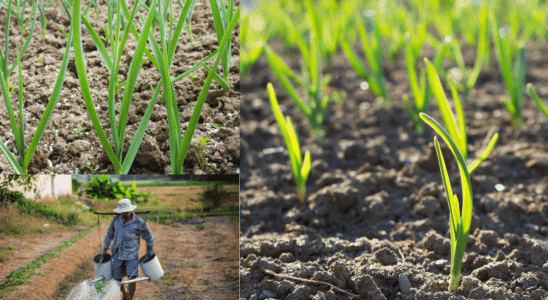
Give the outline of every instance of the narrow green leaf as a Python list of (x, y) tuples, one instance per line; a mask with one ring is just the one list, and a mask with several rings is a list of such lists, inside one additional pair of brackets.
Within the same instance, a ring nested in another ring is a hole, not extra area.
[[(220, 77), (216, 72), (214, 75), (214, 78), (223, 89), (228, 92), (230, 89), (230, 88), (227, 82), (226, 83), (222, 77)], [(203, 67), (207, 70), (208, 73), (212, 71), (211, 70), (205, 63), (203, 63)]]
[[(141, 62), (152, 23), (153, 17), (153, 13), (149, 12), (136, 47), (133, 58), (130, 64), (127, 77), (119, 116), (118, 129), (120, 137), (120, 142), (122, 146), (124, 142), (125, 132), (127, 122), (127, 118), (129, 113), (129, 109), (135, 87), (135, 85), (141, 65)], [(157, 0), (152, 0), (151, 9), (155, 7)], [(128, 23), (132, 23), (132, 19), (128, 19)], [(127, 32), (123, 34), (127, 37)]]
[[(460, 214), (459, 201), (455, 201), (453, 194), (449, 177), (446, 166), (437, 137), (434, 137), (435, 148), (438, 159), (440, 170), (448, 204), (450, 211), (450, 221), (452, 230), (451, 235), (452, 237), (456, 237), (456, 229), (460, 220)], [(451, 252), (451, 258), (454, 254), (454, 243), (452, 243)]]
[(478, 159), (477, 159), (468, 166), (469, 173), (471, 174), (484, 160), (488, 158), (495, 146), (497, 142), (499, 137), (498, 133), (494, 133), (490, 140), (490, 141)]
[(0, 142), (0, 151), (2, 151), (2, 152), (7, 159), (10, 164), (14, 169), (16, 174), (18, 175), (23, 174), (23, 172), (22, 168), (15, 157), (9, 150), (6, 146), (1, 140)]
[(301, 173), (300, 171), (301, 179), (306, 185), (306, 183), (310, 170), (311, 170), (311, 156), (309, 151), (306, 151), (305, 154), (302, 166)]
[(111, 73), (112, 66), (112, 62), (109, 57), (106, 49), (100, 38), (89, 22), (85, 16), (82, 16), (82, 20), (84, 23), (92, 39), (103, 62), (109, 73)]
[(296, 158), (296, 163), (295, 167), (297, 171), (300, 171), (302, 166), (302, 162), (300, 146), (296, 132), (290, 119), (288, 115), (286, 118), (286, 122), (287, 130), (289, 134), (290, 142), (290, 150), (295, 158)]
[(121, 171), (121, 165), (112, 149), (104, 132), (96, 112), (91, 95), (83, 58), (83, 53), (81, 35), (81, 23), (80, 0), (74, 0), (72, 17), (71, 30), (73, 30), (74, 47), (75, 57), (75, 63), (78, 76), (80, 83), (81, 90), (90, 119), (105, 151), (117, 172)]
[(548, 109), (544, 106), (535, 90), (534, 86), (530, 83), (528, 83), (527, 86), (527, 90), (529, 90), (530, 95), (533, 100), (539, 108), (540, 110), (546, 117), (548, 120)]
[[(459, 134), (456, 127), (456, 121), (447, 99), (440, 80), (438, 75), (435, 69), (431, 63), (427, 58), (424, 58), (425, 64), (426, 62), (427, 73), (430, 84), (431, 89), (434, 94), (444, 122), (448, 130), (450, 136), (458, 141)], [(457, 143), (460, 145), (460, 142)]]
[(160, 91), (161, 83), (158, 83), (151, 100), (148, 105), (144, 115), (131, 143), (125, 158), (122, 164), (122, 174), (127, 174), (129, 171), (132, 165), (141, 143), (145, 133), (156, 102)]
[(459, 147), (459, 149), (465, 160), (467, 159), (467, 139), (465, 119), (464, 113), (460, 99), (457, 90), (455, 86), (452, 82), (449, 82), (454, 102), (455, 102), (455, 108), (457, 116), (458, 124), (458, 138), (456, 142)]
[(22, 162), (24, 162), (25, 152), (25, 145), (24, 116), (23, 109), (24, 105), (23, 96), (23, 81), (22, 77), (21, 58), (20, 52), (17, 49), (17, 58), (18, 72), (19, 94), (19, 140), (20, 138), (19, 147), (20, 145), (19, 152), (20, 158)]

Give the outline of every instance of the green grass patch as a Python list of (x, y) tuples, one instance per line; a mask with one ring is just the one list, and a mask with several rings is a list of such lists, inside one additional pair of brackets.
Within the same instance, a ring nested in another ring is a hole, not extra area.
[(9, 260), (11, 256), (8, 250), (0, 250), (0, 262), (2, 263)]

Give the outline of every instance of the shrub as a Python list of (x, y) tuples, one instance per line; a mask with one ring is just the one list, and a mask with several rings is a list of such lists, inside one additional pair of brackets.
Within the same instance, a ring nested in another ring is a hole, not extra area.
[(150, 193), (146, 194), (141, 192), (137, 194), (136, 187), (136, 182), (134, 181), (131, 187), (126, 187), (122, 185), (118, 179), (114, 179), (105, 174), (100, 176), (101, 177), (94, 176), (92, 181), (88, 185), (86, 189), (87, 195), (96, 200), (117, 199), (122, 199), (126, 198), (137, 203), (147, 203), (150, 197)]
[(72, 190), (73, 194), (78, 194), (81, 187), (82, 187), (82, 183), (78, 180), (73, 178), (72, 181)]
[(204, 190), (202, 194), (201, 195), (202, 202), (208, 203), (215, 208), (219, 207), (220, 205), (220, 200), (225, 197), (226, 197), (230, 194), (222, 188), (222, 183), (218, 182), (214, 182), (213, 184), (204, 186)]

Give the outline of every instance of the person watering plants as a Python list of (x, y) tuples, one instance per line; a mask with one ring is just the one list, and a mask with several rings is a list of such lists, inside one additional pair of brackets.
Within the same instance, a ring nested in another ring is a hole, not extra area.
[[(140, 245), (140, 236), (146, 241), (148, 260), (154, 257), (153, 245), (154, 241), (152, 233), (147, 227), (143, 220), (133, 212), (137, 207), (137, 205), (132, 205), (130, 199), (123, 199), (118, 202), (118, 208), (114, 209), (116, 215), (110, 225), (104, 240), (104, 244), (103, 255), (106, 255), (109, 247), (112, 240), (114, 240), (112, 247), (112, 277), (120, 283), (123, 277), (129, 277), (130, 280), (138, 277), (138, 256)], [(132, 300), (136, 290), (136, 283), (130, 283), (128, 293), (122, 284), (121, 289), (124, 299)]]

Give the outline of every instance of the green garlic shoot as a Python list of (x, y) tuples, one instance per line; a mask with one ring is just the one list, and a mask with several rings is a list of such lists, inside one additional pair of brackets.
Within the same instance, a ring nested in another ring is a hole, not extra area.
[(272, 84), (268, 83), (267, 88), (273, 113), (279, 126), (286, 144), (292, 166), (295, 179), (297, 195), (298, 200), (302, 205), (305, 201), (306, 193), (306, 183), (311, 167), (311, 159), (310, 152), (306, 151), (304, 159), (301, 159), (301, 154), (299, 142), (296, 133), (289, 116), (285, 120), (278, 103)]
[(442, 153), (436, 136), (434, 138), (435, 146), (445, 191), (450, 211), (449, 217), (451, 241), (451, 271), (449, 290), (455, 294), (458, 290), (462, 267), (462, 260), (471, 224), (473, 203), (470, 174), (464, 158), (457, 145), (448, 133), (432, 118), (426, 114), (420, 112), (420, 117), (439, 134), (448, 145), (458, 163), (461, 177), (462, 191), (462, 216), (459, 207), (459, 201), (456, 194), (453, 194), (448, 173)]

